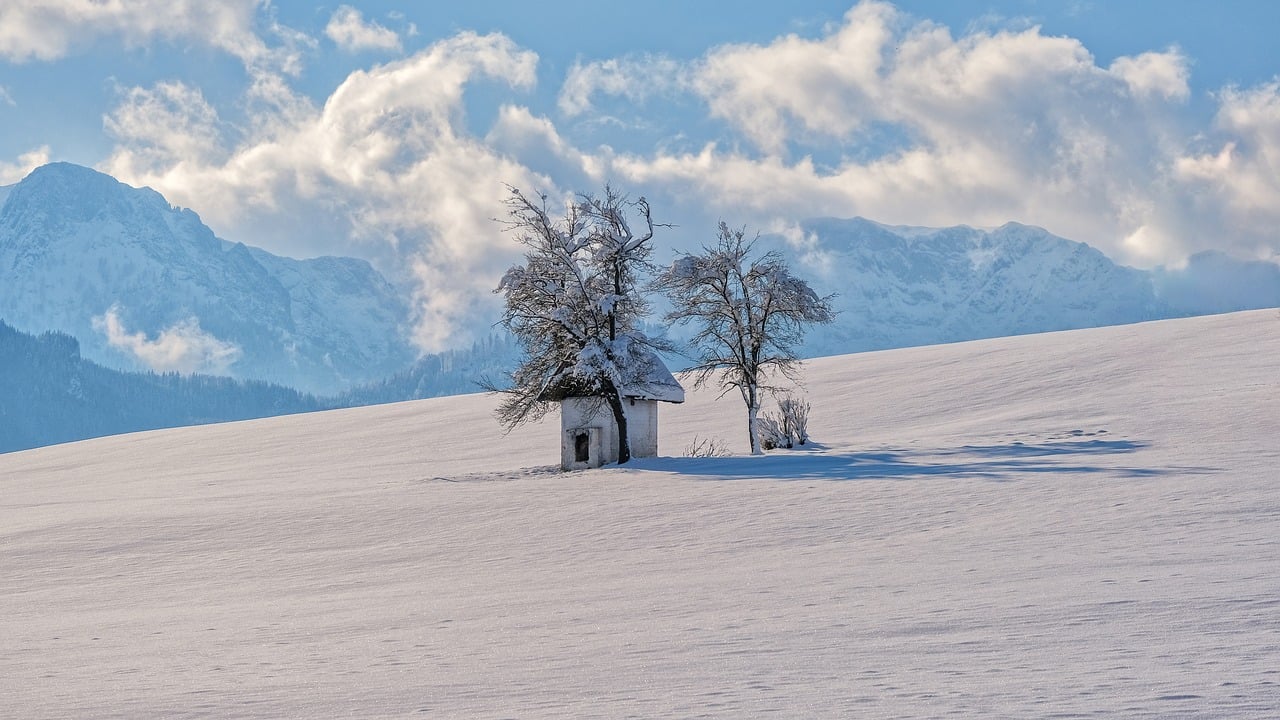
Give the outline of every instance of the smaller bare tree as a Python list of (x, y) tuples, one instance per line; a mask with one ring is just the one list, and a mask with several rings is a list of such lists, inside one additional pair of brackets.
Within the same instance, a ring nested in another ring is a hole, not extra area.
[(758, 430), (763, 393), (779, 389), (769, 383), (776, 374), (798, 383), (796, 350), (809, 324), (831, 322), (834, 318), (829, 296), (820, 298), (803, 279), (795, 277), (777, 252), (754, 255), (754, 240), (745, 239), (745, 229), (732, 229), (721, 220), (716, 244), (699, 253), (682, 256), (655, 278), (656, 286), (665, 292), (674, 308), (665, 316), (669, 322), (694, 325), (698, 329), (692, 340), (698, 351), (698, 363), (692, 368), (696, 387), (715, 377), (725, 393), (737, 388), (748, 410), (748, 435), (752, 454), (763, 453)]

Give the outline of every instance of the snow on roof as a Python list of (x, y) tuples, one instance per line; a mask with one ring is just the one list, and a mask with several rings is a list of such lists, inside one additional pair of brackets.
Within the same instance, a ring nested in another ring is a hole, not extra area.
[[(629, 367), (619, 368), (620, 373), (631, 376), (622, 383), (622, 397), (644, 400), (654, 400), (673, 403), (683, 403), (685, 399), (684, 389), (656, 354), (646, 348), (633, 353)], [(596, 393), (584, 387), (588, 383), (582, 383), (571, 375), (567, 375), (542, 392), (539, 399), (546, 401), (561, 401), (567, 398), (590, 396)]]
[(662, 361), (656, 354), (649, 352), (635, 367), (636, 378), (622, 387), (622, 393), (624, 397), (676, 403), (683, 403), (685, 399), (684, 389)]

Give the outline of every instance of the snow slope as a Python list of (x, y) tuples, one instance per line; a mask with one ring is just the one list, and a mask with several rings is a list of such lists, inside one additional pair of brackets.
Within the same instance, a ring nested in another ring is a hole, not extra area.
[[(556, 474), (556, 421), (501, 436), (485, 396), (466, 396), (115, 437), (0, 456), (0, 717), (689, 717), (693, 716), (1271, 718), (1280, 715), (1280, 313), (1270, 310), (819, 359), (806, 367), (817, 448), (756, 458), (656, 458), (622, 469)], [(676, 456), (695, 433), (743, 445), (735, 400), (700, 391), (662, 413), (662, 452)]]

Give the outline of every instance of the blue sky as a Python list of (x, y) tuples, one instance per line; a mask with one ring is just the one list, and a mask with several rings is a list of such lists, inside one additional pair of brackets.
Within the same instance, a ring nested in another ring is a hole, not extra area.
[(674, 248), (702, 242), (720, 217), (779, 233), (804, 247), (796, 222), (807, 217), (860, 215), (888, 223), (996, 225), (1014, 219), (1090, 243), (1122, 262), (1142, 266), (1179, 262), (1198, 250), (1219, 249), (1246, 257), (1280, 257), (1280, 64), (1274, 36), (1280, 4), (1176, 2), (844, 2), (730, 3), (658, 1), (604, 5), (579, 1), (442, 3), (150, 0), (17, 0), (0, 4), (0, 184), (14, 182), (43, 161), (65, 160), (96, 167), (134, 185), (151, 185), (177, 205), (194, 208), (220, 236), (299, 256), (336, 253), (364, 256), (414, 289), (420, 305), (419, 341), (428, 349), (459, 341), (514, 249), (494, 225), (505, 182), (558, 195), (612, 184), (649, 197), (661, 217), (679, 224), (663, 241)]

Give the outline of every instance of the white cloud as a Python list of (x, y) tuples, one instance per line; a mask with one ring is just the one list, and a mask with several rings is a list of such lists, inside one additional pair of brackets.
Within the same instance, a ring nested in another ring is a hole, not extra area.
[(42, 146), (20, 155), (14, 163), (0, 162), (0, 186), (7, 185), (18, 182), (36, 168), (49, 162), (50, 158), (50, 150), (48, 146)]
[(12, 107), (16, 106), (16, 103), (8, 90), (4, 85), (0, 85), (0, 102)]
[(348, 52), (358, 52), (364, 50), (400, 51), (401, 47), (400, 39), (396, 32), (374, 22), (366, 22), (359, 10), (348, 5), (342, 5), (332, 15), (325, 29), (325, 34), (340, 48)]
[(1270, 238), (1269, 253), (1280, 252), (1275, 240), (1280, 222), (1280, 80), (1247, 90), (1231, 88), (1221, 93), (1219, 110), (1215, 122), (1221, 144), (1216, 151), (1179, 157), (1175, 165), (1176, 176), (1196, 188), (1208, 191), (1208, 198), (1197, 197), (1198, 211), (1209, 216), (1217, 223), (1219, 231), (1258, 239), (1257, 246), (1268, 246), (1265, 240)]
[(1162, 53), (1152, 52), (1143, 53), (1135, 57), (1121, 57), (1116, 59), (1109, 68), (1110, 72), (1125, 81), (1136, 96), (1152, 96), (1159, 95), (1165, 99), (1185, 101), (1190, 97), (1189, 80), (1189, 70), (1186, 57), (1175, 48)]
[[(296, 73), (298, 58), (290, 43), (281, 48), (270, 48), (254, 30), (259, 8), (264, 5), (264, 0), (227, 0), (216, 2), (201, 0), (24, 0), (0, 3), (0, 56), (19, 62), (30, 60), (55, 60), (68, 54), (74, 47), (95, 37), (118, 36), (128, 45), (144, 45), (156, 38), (192, 41), (222, 50), (242, 60), (247, 67), (262, 68), (273, 67)], [(280, 35), (290, 34), (277, 27)]]
[(129, 333), (120, 318), (120, 307), (112, 306), (104, 315), (93, 318), (93, 328), (105, 335), (111, 346), (126, 352), (155, 372), (167, 372), (225, 374), (227, 370), (242, 354), (241, 349), (233, 343), (223, 341), (202, 330), (197, 318), (189, 318), (161, 331), (154, 340), (148, 339), (144, 332)]
[(570, 68), (559, 94), (558, 104), (560, 111), (570, 118), (593, 110), (592, 97), (597, 94), (620, 96), (634, 103), (641, 103), (653, 96), (684, 89), (687, 82), (684, 66), (674, 60), (660, 55), (646, 55), (585, 63), (577, 62)]
[(608, 148), (601, 148), (593, 154), (580, 150), (563, 137), (550, 119), (536, 116), (524, 106), (504, 105), (500, 109), (493, 126), (484, 138), (485, 145), (505, 157), (518, 158), (520, 163), (545, 177), (554, 178), (559, 186), (586, 191), (607, 181), (606, 171), (610, 156)]
[(762, 150), (775, 153), (782, 151), (793, 125), (835, 137), (852, 131), (877, 112), (879, 81), (896, 11), (889, 5), (865, 1), (849, 10), (841, 27), (819, 40), (810, 40), (791, 34), (766, 45), (729, 45), (713, 50), (704, 58), (693, 82), (708, 103), (712, 115), (739, 129)]
[(821, 278), (829, 284), (835, 280), (843, 269), (838, 266), (838, 257), (828, 249), (823, 247), (818, 236), (814, 233), (805, 231), (802, 226), (794, 222), (779, 219), (764, 230), (780, 236), (786, 244), (794, 253), (805, 273), (814, 275)]
[[(286, 85), (276, 85), (270, 94), (275, 101), (258, 105), (252, 126), (241, 133), (219, 132), (221, 122), (196, 93), (177, 85), (131, 90), (106, 122), (120, 142), (103, 169), (129, 183), (155, 187), (175, 203), (196, 208), (221, 235), (267, 244), (272, 249), (300, 254), (332, 252), (390, 256), (383, 269), (413, 273), (419, 289), (418, 340), (425, 349), (444, 349), (464, 318), (479, 312), (504, 267), (515, 255), (512, 245), (491, 220), (502, 213), (503, 182), (549, 188), (550, 183), (466, 131), (462, 104), (465, 87), (476, 78), (492, 78), (523, 89), (533, 86), (537, 58), (503, 36), (460, 33), (405, 59), (350, 74), (319, 109), (291, 95)], [(271, 245), (272, 232), (308, 246)], [(350, 246), (352, 241), (383, 245), (371, 253)]]
[(131, 88), (125, 92), (122, 101), (112, 114), (104, 118), (104, 126), (108, 133), (132, 149), (131, 163), (152, 165), (179, 162), (208, 163), (218, 158), (221, 142), (217, 112), (206, 101), (200, 91), (179, 82), (161, 82), (151, 89)]

